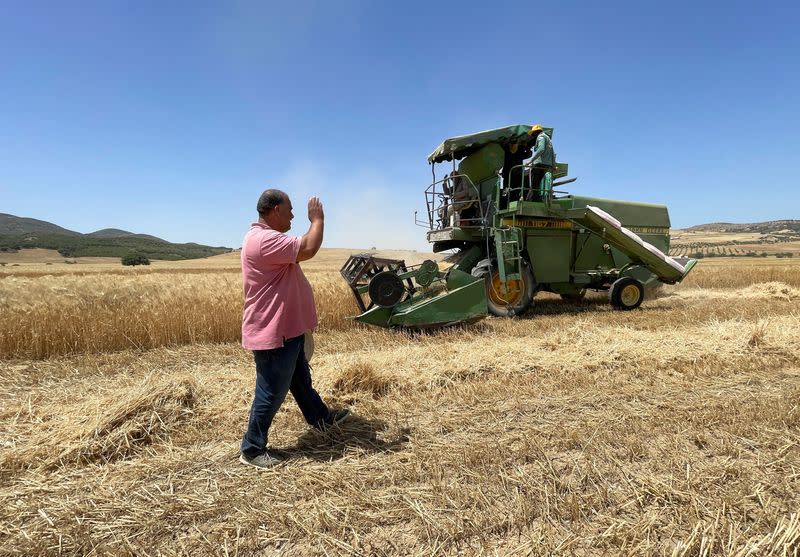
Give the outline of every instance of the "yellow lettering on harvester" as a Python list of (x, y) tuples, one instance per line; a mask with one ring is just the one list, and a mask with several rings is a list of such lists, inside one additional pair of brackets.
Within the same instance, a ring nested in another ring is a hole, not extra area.
[(556, 219), (510, 219), (506, 218), (502, 221), (503, 225), (528, 228), (551, 229), (569, 229), (573, 226), (569, 220)]
[(631, 231), (637, 234), (669, 234), (669, 227), (647, 227), (633, 226), (629, 226), (625, 228), (627, 228)]
[[(571, 221), (560, 219), (516, 219), (504, 218), (502, 224), (506, 226), (512, 226), (537, 229), (571, 229), (572, 225)], [(628, 226), (626, 226), (627, 229), (637, 234), (654, 234), (664, 235), (669, 233), (669, 227)]]

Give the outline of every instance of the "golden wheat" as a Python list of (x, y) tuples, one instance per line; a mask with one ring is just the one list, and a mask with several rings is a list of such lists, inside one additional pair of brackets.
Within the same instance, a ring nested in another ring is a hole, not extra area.
[[(229, 256), (205, 272), (196, 268), (176, 269), (175, 265), (152, 272), (107, 271), (84, 274), (39, 275), (38, 271), (8, 276), (0, 281), (0, 358), (39, 358), (71, 353), (98, 352), (131, 348), (143, 349), (200, 342), (233, 342), (240, 339), (242, 297), (240, 273), (229, 266), (238, 263)], [(800, 262), (789, 264), (712, 265), (702, 262), (678, 290), (694, 287), (719, 289), (740, 288), (760, 283), (777, 283), (800, 288)], [(358, 312), (351, 293), (338, 273), (330, 268), (341, 263), (337, 257), (312, 265), (307, 272), (315, 293), (321, 331), (351, 330), (356, 326), (348, 318)]]
[[(36, 277), (14, 276), (0, 281), (0, 352), (3, 358), (39, 358), (63, 354), (175, 345), (200, 342), (233, 342), (241, 338), (242, 285), (239, 273), (233, 272), (200, 274), (171, 272), (130, 276), (95, 274), (84, 276), (69, 275)], [(353, 324), (344, 318), (354, 313), (355, 305), (349, 290), (337, 273), (311, 273), (321, 330), (350, 328)]]
[(712, 261), (703, 259), (688, 276), (682, 285), (709, 288), (740, 288), (759, 283), (772, 282), (780, 282), (793, 287), (800, 287), (800, 261), (794, 259), (782, 259), (737, 258), (733, 259)]

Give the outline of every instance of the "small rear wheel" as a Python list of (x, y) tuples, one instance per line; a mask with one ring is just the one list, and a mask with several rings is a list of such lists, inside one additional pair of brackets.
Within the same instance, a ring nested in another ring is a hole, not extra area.
[(644, 287), (641, 282), (631, 277), (622, 277), (613, 283), (609, 291), (609, 298), (614, 309), (629, 311), (638, 308), (644, 300)]

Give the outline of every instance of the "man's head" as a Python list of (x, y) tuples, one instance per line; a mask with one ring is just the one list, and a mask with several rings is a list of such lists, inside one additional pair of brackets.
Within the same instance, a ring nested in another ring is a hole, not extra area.
[(259, 198), (257, 205), (257, 210), (259, 214), (259, 221), (265, 223), (271, 228), (280, 232), (287, 232), (291, 227), (291, 221), (294, 216), (292, 211), (293, 207), (287, 194), (277, 189), (268, 189), (263, 192)]
[(540, 124), (536, 124), (531, 127), (527, 134), (533, 138), (538, 138), (538, 135), (543, 132), (543, 128)]

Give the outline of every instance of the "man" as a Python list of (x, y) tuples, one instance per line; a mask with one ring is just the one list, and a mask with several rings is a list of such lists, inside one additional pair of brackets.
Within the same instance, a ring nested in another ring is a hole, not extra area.
[(552, 171), (555, 166), (555, 156), (551, 139), (552, 129), (545, 129), (539, 124), (533, 126), (529, 132), (529, 135), (535, 136), (535, 144), (532, 163), (533, 172), (532, 179), (532, 188), (527, 197), (532, 200), (539, 201), (543, 200), (549, 193), (552, 188)]
[(244, 307), (242, 329), (242, 346), (253, 351), (256, 367), (256, 386), (247, 429), (241, 444), (240, 462), (260, 468), (267, 468), (278, 463), (280, 459), (266, 451), (268, 429), (288, 391), (292, 393), (308, 424), (319, 429), (341, 422), (349, 415), (347, 409), (331, 413), (313, 386), (304, 347), (304, 335), (316, 327), (317, 318), (312, 289), (298, 263), (312, 258), (319, 250), (323, 240), (324, 216), (322, 204), (316, 196), (308, 200), (309, 231), (301, 237), (286, 236), (294, 216), (290, 198), (281, 190), (269, 189), (261, 194), (257, 204), (259, 219), (244, 237), (241, 259), (244, 288)]

